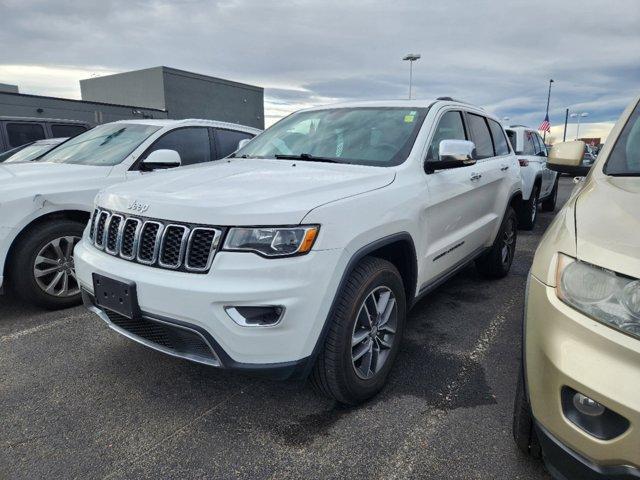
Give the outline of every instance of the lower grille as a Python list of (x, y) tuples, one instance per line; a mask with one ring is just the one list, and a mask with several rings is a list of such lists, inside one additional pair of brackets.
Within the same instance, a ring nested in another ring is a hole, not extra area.
[(199, 360), (209, 364), (219, 364), (219, 360), (212, 350), (199, 334), (191, 330), (172, 325), (143, 318), (135, 319), (130, 319), (119, 314), (108, 310), (104, 310), (109, 319), (113, 324), (135, 336), (155, 345), (195, 360)]

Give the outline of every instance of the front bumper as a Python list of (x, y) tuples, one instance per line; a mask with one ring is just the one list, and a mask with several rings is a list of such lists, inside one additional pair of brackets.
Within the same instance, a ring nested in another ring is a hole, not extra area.
[(538, 423), (535, 428), (547, 468), (554, 478), (558, 480), (636, 480), (640, 479), (640, 470), (627, 466), (602, 466), (594, 463), (564, 445)]
[[(209, 274), (197, 274), (160, 269), (129, 262), (104, 253), (81, 241), (74, 251), (76, 273), (89, 305), (94, 312), (100, 314), (99, 309), (91, 305), (93, 293), (93, 273), (135, 282), (138, 302), (143, 317), (152, 322), (165, 322), (186, 327), (203, 335), (214, 349), (221, 367), (248, 370), (276, 369), (303, 363), (311, 357), (323, 329), (340, 278), (342, 250), (315, 251), (303, 256), (275, 260), (262, 258), (251, 253), (220, 252), (215, 255)], [(256, 305), (277, 305), (285, 308), (281, 321), (275, 326), (239, 326), (225, 311), (226, 306), (252, 306)], [(113, 325), (103, 313), (101, 317)]]
[[(640, 341), (610, 328), (582, 314), (561, 302), (556, 295), (555, 290), (531, 275), (527, 301), (525, 327), (525, 359), (527, 388), (533, 414), (541, 433), (541, 444), (546, 463), (557, 478), (637, 478), (640, 465)], [(563, 387), (568, 387), (593, 399), (628, 420), (629, 425), (624, 432), (610, 439), (597, 438), (569, 420), (563, 410), (561, 395)], [(577, 475), (574, 464), (591, 474)], [(572, 460), (565, 462), (557, 459), (566, 457), (568, 451)], [(606, 472), (604, 477), (598, 472)]]

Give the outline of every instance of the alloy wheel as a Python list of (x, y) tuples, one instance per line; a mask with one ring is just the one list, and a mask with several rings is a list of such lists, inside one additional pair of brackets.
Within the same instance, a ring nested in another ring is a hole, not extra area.
[(79, 294), (80, 290), (74, 269), (73, 250), (76, 244), (80, 241), (80, 237), (76, 236), (63, 236), (55, 239), (45, 245), (39, 252), (36, 257), (33, 268), (33, 274), (37, 284), (42, 291), (51, 296), (66, 298)]
[(383, 368), (390, 354), (396, 332), (398, 319), (396, 300), (392, 291), (387, 287), (381, 285), (368, 294), (359, 309), (353, 331), (351, 349), (352, 363), (357, 376), (363, 379), (369, 379), (373, 377)]
[(531, 220), (532, 224), (534, 222), (537, 215), (538, 195), (537, 191), (532, 192), (532, 203), (531, 216)]
[(516, 228), (516, 223), (513, 218), (509, 218), (505, 227), (502, 240), (501, 258), (503, 265), (508, 265), (512, 258), (514, 253), (515, 248)]

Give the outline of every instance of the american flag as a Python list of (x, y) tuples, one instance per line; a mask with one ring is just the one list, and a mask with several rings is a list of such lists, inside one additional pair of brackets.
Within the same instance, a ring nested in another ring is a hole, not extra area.
[(538, 129), (540, 131), (550, 133), (550, 128), (551, 128), (548, 114), (546, 114), (544, 121), (541, 123)]

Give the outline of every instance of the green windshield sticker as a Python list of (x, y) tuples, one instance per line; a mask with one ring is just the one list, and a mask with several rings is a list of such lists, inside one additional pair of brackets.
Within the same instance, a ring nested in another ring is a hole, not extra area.
[(415, 115), (405, 115), (404, 118), (404, 122), (407, 123), (412, 123), (414, 121)]

